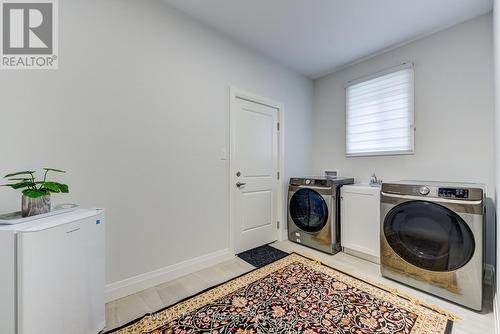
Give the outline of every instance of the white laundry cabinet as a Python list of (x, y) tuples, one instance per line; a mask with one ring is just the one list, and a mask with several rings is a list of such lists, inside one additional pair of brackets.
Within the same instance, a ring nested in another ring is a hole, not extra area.
[(341, 190), (341, 242), (344, 252), (380, 264), (380, 187), (372, 187), (368, 185), (355, 184), (343, 186)]

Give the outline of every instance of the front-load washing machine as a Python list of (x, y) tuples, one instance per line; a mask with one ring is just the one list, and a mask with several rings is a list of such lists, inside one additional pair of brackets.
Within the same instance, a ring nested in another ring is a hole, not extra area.
[(381, 269), (382, 275), (475, 310), (482, 310), (483, 256), (484, 206), (484, 186), (475, 184), (439, 183), (433, 182), (403, 181), (394, 183), (383, 183), (381, 193)]
[(336, 177), (312, 177), (310, 178), (291, 178), (288, 195), (288, 230), (289, 240), (330, 254), (334, 254), (341, 250), (340, 241), (340, 189), (343, 184), (353, 184), (354, 178)]

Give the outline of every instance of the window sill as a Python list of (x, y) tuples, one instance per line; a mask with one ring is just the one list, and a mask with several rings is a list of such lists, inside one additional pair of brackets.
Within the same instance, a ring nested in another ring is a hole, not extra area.
[(383, 152), (363, 153), (347, 154), (345, 155), (347, 158), (358, 157), (369, 157), (386, 156), (390, 156), (409, 155), (414, 155), (415, 153), (413, 150), (412, 151), (408, 151), (390, 152)]

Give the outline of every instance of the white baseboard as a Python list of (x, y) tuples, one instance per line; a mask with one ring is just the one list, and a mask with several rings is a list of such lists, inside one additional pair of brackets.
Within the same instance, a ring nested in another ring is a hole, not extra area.
[(345, 253), (365, 260), (380, 265), (380, 257), (374, 256), (366, 253), (369, 253), (367, 252), (363, 252), (347, 247), (343, 247), (342, 251)]
[(178, 263), (156, 270), (142, 274), (120, 281), (106, 285), (105, 294), (106, 303), (141, 291), (194, 272), (217, 264), (224, 261), (232, 259), (235, 256), (228, 249), (224, 249)]

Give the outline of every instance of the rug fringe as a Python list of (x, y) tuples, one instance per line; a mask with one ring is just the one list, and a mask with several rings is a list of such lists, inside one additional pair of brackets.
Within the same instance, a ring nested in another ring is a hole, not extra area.
[[(450, 320), (454, 322), (461, 320), (462, 319), (453, 313), (440, 308), (440, 307), (426, 303), (412, 296), (402, 292), (395, 288), (392, 288), (380, 283), (376, 283), (368, 279), (362, 278), (357, 278), (379, 288), (389, 292), (394, 295), (399, 297), (404, 298), (410, 301), (416, 305), (425, 307), (430, 309), (445, 316)], [(295, 252), (299, 255), (308, 258), (318, 265), (323, 265), (330, 266), (317, 259), (313, 256), (306, 252), (302, 254)]]

